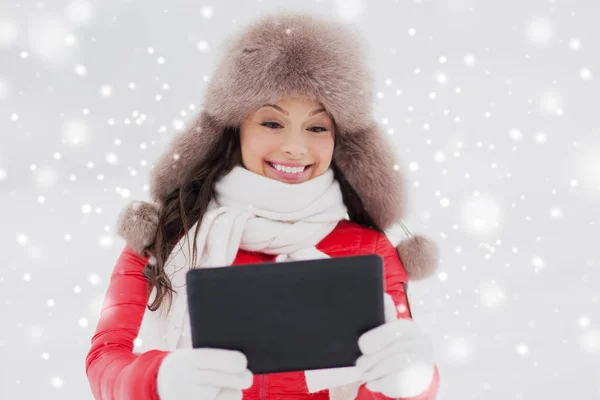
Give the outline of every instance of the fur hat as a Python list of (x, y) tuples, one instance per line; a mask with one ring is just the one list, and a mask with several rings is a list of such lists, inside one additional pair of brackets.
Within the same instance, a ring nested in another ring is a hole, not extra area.
[[(221, 139), (226, 128), (238, 128), (246, 116), (263, 105), (290, 96), (309, 98), (322, 103), (336, 123), (336, 144), (333, 157), (335, 163), (357, 193), (370, 216), (382, 230), (402, 221), (406, 211), (404, 183), (395, 161), (391, 145), (372, 116), (372, 91), (373, 79), (366, 64), (366, 55), (361, 44), (361, 37), (347, 26), (306, 14), (291, 12), (281, 12), (266, 16), (236, 33), (227, 44), (226, 52), (220, 60), (207, 89), (205, 101), (198, 117), (184, 133), (176, 137), (151, 172), (150, 194), (156, 205), (143, 202), (133, 202), (119, 215), (118, 232), (135, 251), (141, 254), (147, 244), (153, 242), (156, 229), (158, 207), (170, 193), (183, 185), (191, 172), (203, 163), (211, 148)], [(430, 275), (437, 266), (438, 250), (432, 241), (423, 236), (412, 236), (398, 245), (399, 255), (411, 279), (421, 279)]]

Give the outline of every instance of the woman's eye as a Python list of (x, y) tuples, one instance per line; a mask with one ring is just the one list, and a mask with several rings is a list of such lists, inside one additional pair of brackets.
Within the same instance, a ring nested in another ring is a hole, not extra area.
[[(267, 127), (271, 129), (277, 129), (281, 127), (280, 123), (267, 121), (267, 122), (262, 123), (261, 125)], [(319, 126), (309, 128), (310, 132), (319, 133), (326, 132), (328, 129), (324, 127)], [(319, 129), (317, 131), (313, 130), (315, 129)]]
[(265, 122), (260, 125), (265, 126), (272, 129), (277, 129), (277, 128), (272, 126), (272, 125), (276, 125), (280, 127), (281, 125), (277, 124), (279, 123), (273, 122)]

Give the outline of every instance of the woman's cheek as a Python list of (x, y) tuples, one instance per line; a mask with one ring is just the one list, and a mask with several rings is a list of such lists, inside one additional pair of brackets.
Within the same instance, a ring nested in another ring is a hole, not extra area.
[(327, 136), (320, 137), (316, 144), (317, 151), (320, 159), (324, 161), (332, 159), (334, 147), (334, 140), (331, 134)]

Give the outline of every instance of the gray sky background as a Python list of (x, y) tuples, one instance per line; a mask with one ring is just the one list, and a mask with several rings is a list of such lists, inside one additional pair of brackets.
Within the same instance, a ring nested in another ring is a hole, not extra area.
[[(432, 336), (443, 383), (439, 400), (587, 399), (600, 398), (600, 314), (598, 228), (600, 192), (600, 129), (598, 113), (600, 86), (599, 26), (600, 4), (597, 0), (468, 0), (304, 1), (285, 1), (285, 8), (306, 11), (357, 26), (364, 35), (376, 86), (375, 117), (392, 137), (409, 185), (409, 228), (437, 240), (443, 255), (438, 273), (429, 279), (411, 285), (410, 296), (416, 321)], [(0, 398), (92, 399), (83, 367), (111, 271), (124, 242), (114, 234), (118, 212), (130, 201), (147, 199), (148, 172), (167, 144), (195, 116), (222, 45), (236, 29), (284, 6), (282, 1), (97, 0), (25, 1), (0, 0), (0, 247), (4, 256), (0, 271)], [(401, 228), (389, 233), (394, 241), (402, 238)]]

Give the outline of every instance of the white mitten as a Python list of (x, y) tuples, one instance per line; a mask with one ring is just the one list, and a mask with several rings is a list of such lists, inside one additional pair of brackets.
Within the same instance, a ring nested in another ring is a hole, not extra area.
[(367, 383), (367, 388), (374, 392), (380, 392), (388, 397), (412, 397), (423, 393), (430, 385), (434, 376), (435, 366), (433, 359), (433, 349), (430, 343), (415, 322), (409, 319), (395, 319), (395, 307), (390, 297), (386, 295), (386, 323), (363, 334), (359, 339), (359, 347), (363, 355), (357, 359), (356, 366), (362, 371), (362, 380)]
[(212, 400), (242, 400), (242, 390), (251, 387), (253, 382), (253, 374), (247, 368), (247, 358), (242, 352), (222, 349), (200, 348), (202, 349), (184, 348), (176, 350), (165, 357), (159, 368), (157, 379), (157, 389), (160, 400), (195, 400), (199, 399)]

